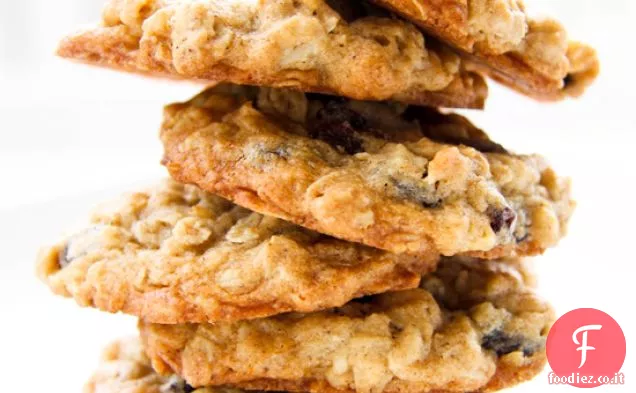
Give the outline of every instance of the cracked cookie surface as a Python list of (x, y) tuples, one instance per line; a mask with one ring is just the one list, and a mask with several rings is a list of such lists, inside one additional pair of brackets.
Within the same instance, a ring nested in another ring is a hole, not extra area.
[(484, 261), (459, 257), (443, 258), (438, 270), (424, 277), (420, 289), (377, 295), (352, 301), (343, 307), (309, 314), (288, 314), (256, 320), (214, 324), (162, 325), (139, 322), (142, 342), (155, 369), (161, 373), (181, 375), (191, 386), (224, 385), (252, 389), (322, 392), (402, 392), (443, 392), (494, 391), (530, 379), (541, 370), (545, 362), (545, 339), (554, 317), (552, 309), (534, 294), (525, 280), (525, 271), (514, 261)]
[(257, 212), (278, 217), (335, 237), (399, 253), (422, 255), (438, 252), (444, 255), (468, 254), (490, 259), (503, 256), (536, 254), (553, 245), (563, 236), (574, 205), (569, 193), (569, 180), (558, 177), (539, 155), (512, 155), (461, 116), (444, 114), (432, 109), (387, 103), (362, 102), (285, 90), (221, 85), (206, 91), (187, 103), (166, 107), (161, 135), (165, 150), (164, 163), (173, 177), (182, 183), (192, 183)]
[(487, 88), (480, 74), (464, 71), (461, 59), (449, 49), (429, 42), (415, 26), (395, 18), (366, 11), (351, 12), (352, 4), (346, 1), (303, 0), (216, 1), (110, 0), (104, 9), (102, 26), (78, 33), (63, 40), (58, 50), (61, 56), (94, 64), (130, 71), (205, 82), (224, 82), (293, 88), (369, 100), (394, 100), (434, 106), (482, 108), (487, 94)]
[(343, 305), (352, 298), (387, 291), (418, 287), (421, 275), (433, 269), (438, 259), (434, 253), (425, 258), (395, 255), (388, 252), (322, 235), (276, 218), (263, 216), (249, 211), (191, 185), (184, 185), (168, 180), (147, 190), (130, 194), (97, 210), (86, 227), (53, 246), (42, 249), (38, 263), (39, 275), (56, 294), (74, 298), (81, 306), (90, 306), (111, 312), (121, 311), (158, 323), (172, 323), (226, 321), (262, 317), (290, 311), (308, 312)]
[(588, 45), (568, 40), (566, 29), (557, 21), (549, 18), (534, 18), (527, 14), (523, 1), (518, 0), (373, 0), (377, 4), (388, 8), (421, 26), (424, 30), (466, 53), (475, 69), (516, 90), (541, 100), (555, 100), (580, 96), (599, 74), (599, 62), (595, 50)]

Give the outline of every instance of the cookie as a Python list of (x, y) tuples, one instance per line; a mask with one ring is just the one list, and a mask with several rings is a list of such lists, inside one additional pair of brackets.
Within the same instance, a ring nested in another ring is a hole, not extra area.
[(577, 42), (569, 41), (564, 27), (554, 19), (529, 17), (521, 0), (373, 0), (376, 4), (386, 7), (420, 26), (428, 33), (461, 51), (471, 64), (470, 68), (486, 74), (496, 80), (522, 93), (540, 100), (554, 101), (568, 97), (579, 97), (596, 78), (599, 72), (599, 61), (593, 47)]
[[(84, 387), (83, 393), (119, 393), (123, 392), (132, 393), (186, 393), (181, 389), (170, 389), (171, 378), (161, 376), (155, 373), (141, 347), (137, 337), (133, 338), (122, 339), (112, 343), (104, 350), (98, 367)], [(178, 380), (174, 377), (175, 388)]]
[(415, 26), (387, 15), (377, 15), (359, 2), (310, 0), (262, 0), (257, 2), (177, 1), (149, 0), (110, 0), (104, 10), (101, 26), (75, 34), (62, 41), (57, 52), (60, 56), (117, 69), (172, 78), (198, 80), (205, 83), (225, 81), (242, 84), (285, 87), (370, 100), (393, 100), (436, 106), (482, 108), (487, 94), (487, 88), (480, 74), (464, 71), (461, 59), (450, 49), (428, 42)]
[(103, 352), (99, 365), (83, 389), (83, 393), (217, 393), (244, 393), (241, 390), (215, 387), (195, 389), (177, 376), (159, 376), (152, 368), (148, 359), (143, 352), (138, 338), (121, 339), (110, 344)]
[(426, 256), (432, 252), (448, 256), (462, 254), (490, 259), (506, 256), (536, 254), (553, 245), (564, 235), (574, 204), (570, 197), (568, 180), (558, 177), (540, 156), (532, 155), (513, 155), (491, 140), (480, 130), (459, 115), (447, 115), (433, 109), (389, 103), (362, 102), (285, 90), (224, 85), (207, 90), (189, 102), (166, 107), (161, 135), (165, 150), (164, 164), (175, 179), (184, 183), (192, 183), (257, 212), (275, 216), (322, 233), (398, 253)]
[(290, 311), (308, 312), (342, 305), (355, 297), (387, 291), (418, 287), (421, 275), (435, 268), (438, 256), (433, 254), (421, 258), (399, 255), (322, 235), (276, 218), (263, 216), (249, 211), (190, 185), (183, 186), (172, 181), (167, 181), (143, 191), (130, 194), (96, 211), (86, 226), (57, 244), (43, 249), (38, 260), (39, 275), (56, 294), (74, 298), (81, 306), (90, 306), (111, 312), (121, 311), (158, 323), (212, 322), (262, 317)]
[(344, 307), (308, 314), (286, 314), (264, 319), (218, 324), (158, 325), (140, 321), (139, 325), (143, 345), (155, 369), (162, 374), (177, 373), (193, 386), (230, 385), (240, 388), (325, 393), (381, 393), (405, 393), (491, 391), (508, 387), (529, 379), (541, 371), (545, 363), (545, 339), (554, 317), (553, 310), (527, 287), (514, 262), (479, 261), (468, 258), (453, 257), (442, 260), (439, 270), (423, 278), (422, 288), (367, 297), (350, 302)]

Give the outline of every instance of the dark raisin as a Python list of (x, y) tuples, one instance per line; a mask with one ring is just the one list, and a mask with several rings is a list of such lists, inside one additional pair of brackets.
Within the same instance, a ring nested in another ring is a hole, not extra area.
[(366, 127), (366, 119), (356, 112), (348, 108), (345, 103), (339, 100), (331, 100), (316, 114), (316, 118), (311, 124), (309, 131), (309, 135), (313, 138), (321, 140), (329, 144), (334, 147), (344, 150), (347, 154), (356, 154), (364, 151), (362, 139), (357, 136), (356, 131), (363, 131)]
[(520, 350), (522, 346), (522, 339), (517, 336), (510, 336), (498, 329), (485, 335), (482, 339), (481, 346), (486, 349), (492, 350), (496, 352), (497, 356), (500, 356)]
[(404, 330), (404, 328), (400, 326), (399, 326), (392, 321), (390, 322), (389, 323), (389, 328), (392, 336), (395, 337)]
[(530, 345), (523, 347), (522, 351), (523, 351), (524, 356), (529, 357), (531, 356), (537, 351), (538, 347), (537, 345)]
[(161, 393), (190, 393), (195, 391), (196, 389), (190, 385), (180, 378), (175, 377), (167, 384), (161, 387)]
[(67, 243), (63, 249), (58, 255), (58, 264), (61, 269), (63, 269), (69, 265), (72, 261), (70, 260), (68, 252), (69, 252), (69, 244)]
[(397, 196), (402, 199), (410, 200), (419, 204), (426, 208), (436, 208), (440, 207), (442, 200), (436, 197), (433, 193), (421, 186), (414, 183), (392, 179), (397, 191)]
[(349, 108), (346, 101), (342, 99), (331, 99), (325, 104), (324, 108), (319, 111), (317, 115), (317, 120), (326, 120), (326, 121), (339, 123), (348, 122), (353, 127), (359, 130), (367, 129), (367, 121), (363, 116)]
[(348, 123), (342, 123), (340, 124), (332, 124), (328, 125), (322, 124), (323, 128), (314, 130), (311, 134), (311, 137), (317, 139), (321, 140), (336, 148), (341, 149), (348, 154), (353, 155), (364, 151), (362, 140), (355, 135), (354, 130)]
[(517, 243), (521, 243), (525, 241), (529, 238), (529, 234), (530, 233), (526, 232), (524, 234), (520, 236), (516, 236), (515, 239)]
[(490, 218), (490, 225), (494, 232), (499, 233), (504, 227), (509, 229), (512, 225), (516, 217), (515, 213), (512, 209), (508, 207), (500, 208), (492, 207), (492, 206), (488, 208), (487, 213)]
[(563, 80), (564, 88), (567, 88), (574, 80), (572, 74), (568, 74)]

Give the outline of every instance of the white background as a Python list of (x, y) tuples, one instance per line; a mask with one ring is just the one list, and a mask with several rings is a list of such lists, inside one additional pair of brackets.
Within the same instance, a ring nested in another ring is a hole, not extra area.
[[(157, 135), (162, 105), (194, 95), (199, 87), (141, 79), (63, 62), (52, 55), (57, 40), (65, 33), (98, 18), (101, 0), (0, 0), (0, 205), (0, 241), (2, 256), (0, 263), (0, 374), (4, 376), (1, 390), (8, 392), (47, 390), (55, 392), (78, 391), (96, 363), (100, 348), (111, 339), (135, 332), (133, 318), (77, 308), (72, 301), (53, 297), (33, 276), (34, 257), (40, 244), (55, 239), (63, 230), (84, 217), (89, 207), (138, 183), (146, 183), (166, 174), (159, 163), (162, 154)], [(499, 142), (519, 152), (537, 152), (547, 156), (560, 173), (572, 175), (579, 206), (572, 223), (569, 237), (536, 261), (542, 294), (554, 304), (560, 314), (582, 306), (602, 309), (619, 321), (627, 337), (626, 386), (602, 387), (595, 391), (635, 391), (634, 353), (636, 298), (635, 258), (632, 247), (636, 244), (634, 203), (636, 187), (636, 85), (634, 81), (636, 0), (527, 0), (533, 7), (558, 16), (568, 27), (573, 36), (598, 46), (604, 69), (599, 81), (583, 99), (551, 105), (538, 104), (493, 85), (486, 112), (468, 112), (468, 116), (486, 129)], [(544, 376), (518, 388), (515, 392), (572, 391), (576, 388), (548, 386)]]

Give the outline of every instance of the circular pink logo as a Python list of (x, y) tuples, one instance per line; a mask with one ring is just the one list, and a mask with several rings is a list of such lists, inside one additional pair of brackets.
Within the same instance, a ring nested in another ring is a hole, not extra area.
[(623, 375), (619, 373), (626, 356), (626, 342), (624, 334), (618, 323), (608, 314), (600, 310), (589, 308), (581, 308), (569, 312), (558, 319), (552, 327), (547, 338), (546, 350), (549, 364), (553, 372), (549, 377), (551, 383), (566, 383), (572, 386), (583, 388), (597, 387), (606, 384), (622, 384)]

